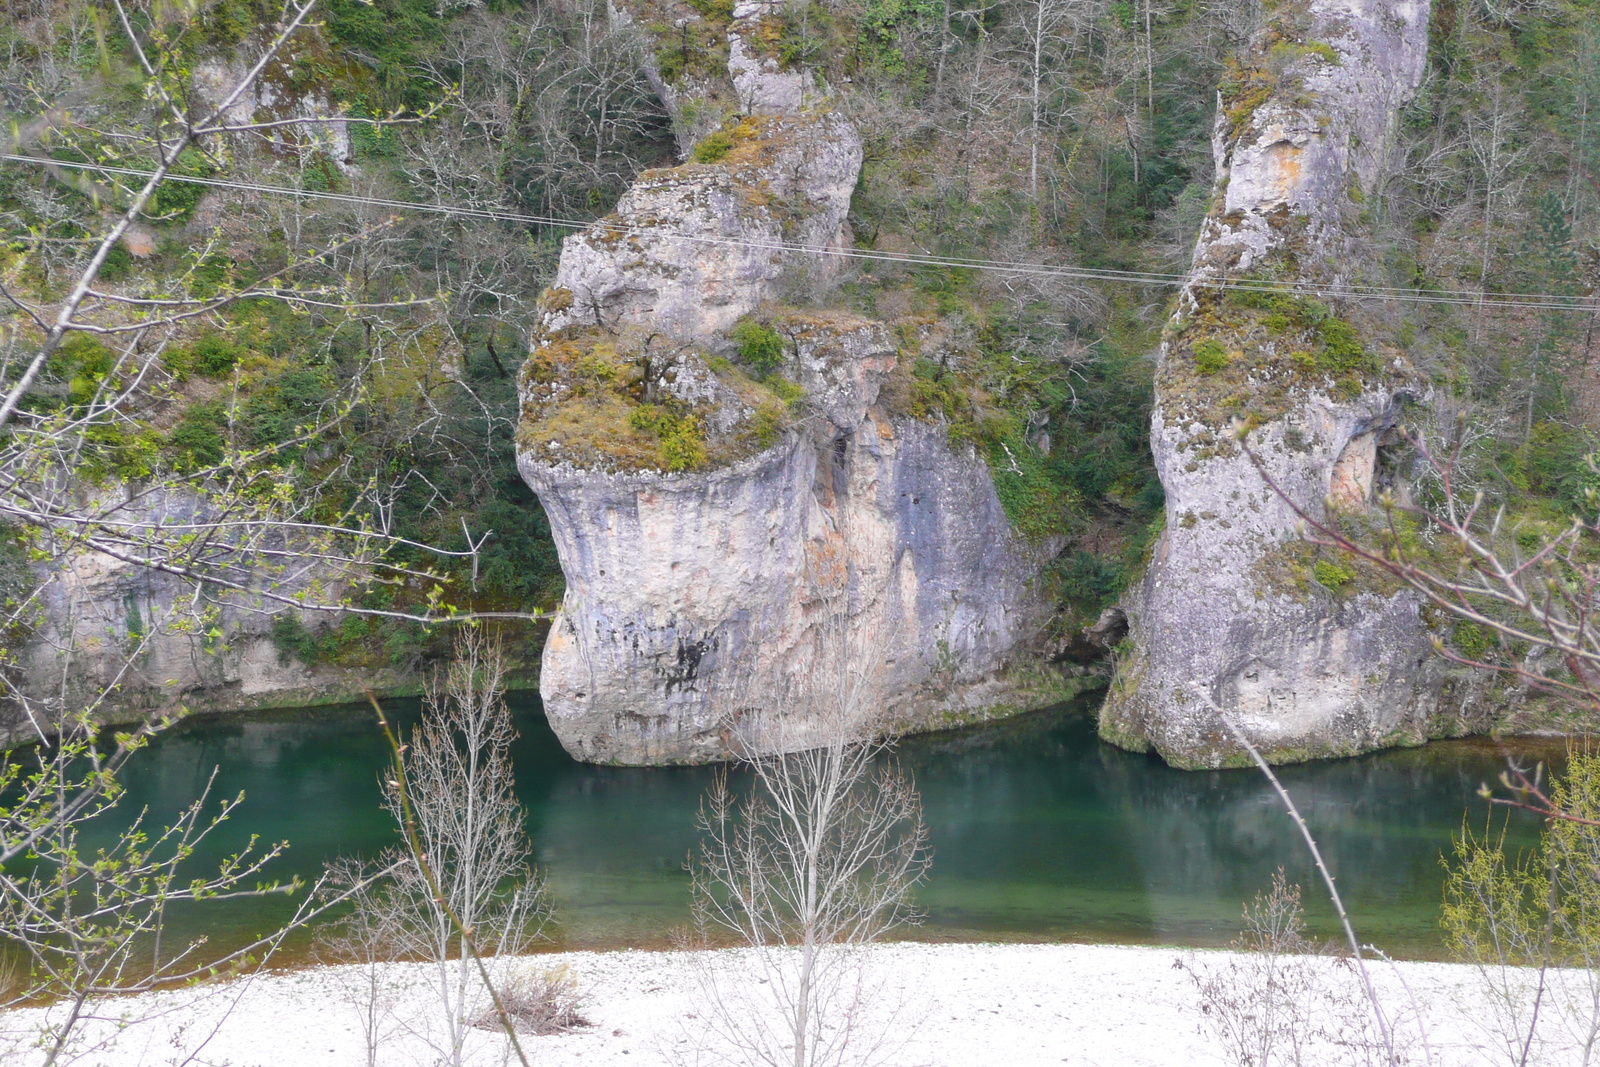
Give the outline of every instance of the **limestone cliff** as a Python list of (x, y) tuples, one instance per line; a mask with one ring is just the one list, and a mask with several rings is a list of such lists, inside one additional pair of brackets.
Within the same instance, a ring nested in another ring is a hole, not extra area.
[[(34, 709), (54, 715), (88, 709), (102, 722), (130, 722), (150, 713), (205, 713), (359, 700), (368, 687), (380, 692), (417, 691), (422, 681), (413, 666), (345, 667), (306, 664), (284, 653), (271, 634), (284, 605), (253, 596), (231, 594), (79, 546), (32, 567), (7, 592), (38, 589), (34, 615), (6, 637), (18, 689)], [(323, 117), (337, 114), (333, 84), (305, 75), (314, 62), (324, 71), (337, 68), (325, 37), (310, 32), (269, 62), (223, 116), (229, 123), (275, 122), (263, 137), (236, 137), (226, 153), (260, 167), (279, 153), (315, 154), (344, 172), (353, 170), (349, 124)], [(148, 482), (84, 479), (72, 490), (82, 508), (108, 524), (136, 528), (193, 520), (207, 509), (203, 495), (187, 488), (156, 490)], [(229, 51), (209, 50), (194, 63), (192, 86), (197, 110), (216, 105), (251, 71), (260, 41)], [(0, 746), (35, 737), (17, 700), (0, 700)], [(222, 234), (226, 206), (207, 196), (184, 225), (191, 233)], [(332, 614), (298, 613), (312, 631), (334, 624)], [(154, 244), (157, 235), (141, 224), (124, 245)], [(140, 416), (176, 402), (142, 395)], [(261, 566), (261, 580), (267, 583), (272, 567)]]
[[(1397, 110), (1415, 92), (1425, 68), (1429, 6), (1422, 0), (1316, 0), (1308, 5), (1282, 5), (1222, 88), (1213, 142), (1217, 173), (1213, 205), (1199, 237), (1191, 274), (1162, 343), (1150, 441), (1166, 498), (1166, 526), (1142, 579), (1127, 600), (1130, 636), (1101, 719), (1102, 736), (1133, 748), (1153, 747), (1174, 765), (1217, 766), (1242, 757), (1196, 685), (1275, 760), (1347, 754), (1461, 730), (1481, 714), (1479, 692), (1432, 655), (1419, 600), (1297, 544), (1295, 513), (1267, 484), (1238, 443), (1241, 432), (1279, 489), (1314, 514), (1329, 506), (1360, 516), (1387, 473), (1380, 455), (1409, 404), (1426, 398), (1426, 386), (1390, 344), (1392, 310), (1379, 300), (1341, 297), (1344, 287), (1369, 280), (1367, 205), (1382, 189)], [(1290, 287), (1291, 292), (1250, 290), (1251, 281)]]
[(806, 272), (828, 272), (833, 261), (789, 249), (831, 250), (847, 243), (846, 215), (863, 154), (858, 136), (848, 121), (827, 113), (748, 116), (725, 134), (731, 146), (720, 161), (646, 172), (623, 196), (611, 217), (565, 241), (557, 276), (545, 298), (550, 311), (544, 326), (552, 334), (574, 324), (641, 325), (675, 340), (718, 346), (739, 317), (781, 294), (780, 282), (803, 286)]
[[(88, 709), (97, 720), (112, 723), (134, 721), (148, 713), (211, 713), (359, 700), (365, 689), (391, 693), (415, 691), (421, 683), (412, 664), (350, 667), (300, 663), (274, 639), (274, 624), (286, 610), (300, 616), (304, 627), (315, 632), (335, 623), (333, 615), (287, 608), (279, 600), (194, 582), (81, 547), (34, 569), (20, 587), (39, 590), (34, 625), (16, 635), (16, 683), (32, 707), (47, 717)], [(153, 526), (194, 521), (204, 510), (193, 493), (140, 493), (118, 485), (98, 492), (93, 505), (106, 522)], [(17, 702), (8, 700), (0, 711), (0, 745), (34, 738)], [(289, 575), (263, 562), (258, 571), (263, 589), (271, 582), (281, 594), (310, 590), (309, 574)]]
[(550, 722), (568, 750), (581, 759), (627, 763), (693, 762), (727, 756), (726, 730), (740, 712), (764, 706), (802, 715), (824, 699), (844, 657), (866, 676), (867, 700), (902, 729), (935, 728), (1038, 705), (1059, 691), (1051, 673), (1029, 666), (1050, 607), (1033, 582), (1051, 545), (1028, 545), (1013, 534), (984, 460), (969, 446), (954, 447), (944, 426), (905, 413), (901, 339), (882, 324), (841, 312), (792, 307), (837, 269), (824, 251), (849, 243), (845, 218), (861, 161), (860, 138), (842, 116), (804, 106), (816, 91), (809, 78), (765, 69), (736, 40), (731, 71), (746, 115), (723, 128), (723, 158), (644, 174), (610, 216), (566, 241), (539, 340), (523, 372), (519, 467), (547, 510), (568, 588), (544, 653), (540, 687)]

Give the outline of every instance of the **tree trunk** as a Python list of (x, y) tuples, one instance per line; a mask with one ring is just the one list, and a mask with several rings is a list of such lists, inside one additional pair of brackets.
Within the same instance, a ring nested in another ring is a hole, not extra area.
[(1042, 53), (1045, 31), (1045, 5), (1048, 0), (1035, 0), (1035, 22), (1032, 45), (1030, 140), (1030, 198), (1033, 210), (1037, 213), (1041, 114)]

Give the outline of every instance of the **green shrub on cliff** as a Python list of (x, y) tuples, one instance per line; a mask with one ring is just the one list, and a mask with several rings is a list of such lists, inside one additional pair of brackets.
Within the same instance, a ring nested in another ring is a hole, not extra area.
[(830, 46), (836, 46), (840, 43), (833, 13), (827, 5), (811, 0), (805, 3), (793, 2), (770, 17), (775, 24), (776, 36), (774, 44), (780, 68), (786, 70), (813, 66), (824, 58)]
[(190, 406), (167, 437), (166, 448), (178, 470), (190, 470), (208, 467), (220, 462), (223, 457), (226, 445), (227, 410), (220, 403), (203, 403)]
[(678, 414), (663, 405), (639, 404), (629, 413), (628, 420), (631, 428), (640, 432), (654, 435), (658, 438), (657, 453), (661, 469), (674, 473), (697, 470), (705, 466), (709, 459), (703, 424), (697, 416), (690, 414)]
[(1349, 567), (1324, 559), (1318, 559), (1312, 568), (1313, 576), (1317, 582), (1332, 591), (1338, 592), (1356, 578), (1356, 572)]
[(768, 389), (772, 393), (787, 406), (793, 408), (803, 399), (805, 394), (802, 387), (786, 378), (774, 375), (767, 378), (764, 383)]
[(709, 460), (702, 426), (697, 418), (689, 417), (677, 421), (676, 426), (661, 438), (660, 453), (663, 469), (674, 473), (700, 470)]
[(238, 425), (247, 443), (255, 447), (282, 445), (301, 433), (303, 428), (315, 421), (334, 397), (334, 383), (328, 369), (320, 367), (298, 366), (280, 372), (242, 403), (238, 418)]
[[(147, 215), (165, 221), (187, 221), (207, 189), (205, 185), (182, 181), (170, 181), (159, 186)], [(202, 152), (195, 148), (184, 148), (172, 169), (174, 174), (191, 177), (207, 177), (213, 173), (213, 169)]]
[(1051, 474), (1038, 450), (1014, 433), (991, 440), (987, 451), (989, 466), (998, 497), (1014, 529), (1028, 539), (1036, 541), (1061, 534), (1067, 529), (1069, 508), (1074, 501), (1070, 490)]
[(769, 401), (760, 405), (753, 416), (752, 425), (759, 447), (763, 449), (769, 448), (776, 443), (781, 434), (784, 422), (784, 405), (776, 401)]
[(689, 6), (702, 16), (713, 21), (723, 23), (729, 22), (733, 17), (734, 4), (732, 0), (689, 0)]
[(1196, 343), (1193, 347), (1193, 352), (1197, 369), (1202, 375), (1213, 375), (1222, 370), (1228, 362), (1227, 350), (1223, 344), (1215, 339), (1207, 338)]
[(1482, 661), (1495, 645), (1495, 638), (1490, 632), (1477, 624), (1467, 620), (1461, 620), (1456, 623), (1452, 631), (1452, 639), (1458, 651), (1468, 659)]
[(115, 356), (107, 346), (94, 337), (84, 334), (72, 334), (67, 337), (50, 357), (48, 369), (53, 376), (66, 383), (67, 398), (74, 404), (85, 404), (93, 397), (105, 375), (110, 371), (115, 362)]
[(168, 369), (181, 380), (193, 374), (212, 379), (226, 377), (244, 353), (241, 348), (220, 333), (205, 333), (189, 344), (173, 346), (164, 355), (163, 359)]
[[(1310, 375), (1344, 376), (1379, 371), (1378, 361), (1363, 343), (1359, 330), (1319, 300), (1286, 293), (1245, 289), (1229, 291), (1223, 307), (1256, 312), (1255, 320), (1278, 345), (1289, 347), (1289, 359), (1301, 371)], [(1222, 313), (1223, 323), (1234, 323), (1237, 315)]]
[(1597, 441), (1593, 429), (1575, 428), (1553, 420), (1546, 420), (1533, 424), (1526, 440), (1498, 462), (1513, 487), (1554, 498), (1562, 508), (1591, 516), (1595, 507), (1590, 498), (1600, 487), (1600, 475), (1593, 464)]
[(645, 403), (637, 406), (628, 415), (630, 427), (641, 432), (660, 435), (663, 431), (665, 423), (670, 428), (675, 419), (665, 408), (655, 404)]
[(1126, 566), (1123, 560), (1109, 559), (1080, 549), (1062, 554), (1052, 565), (1052, 575), (1056, 581), (1057, 593), (1062, 599), (1080, 605), (1087, 615), (1092, 616), (1117, 599), (1126, 584)]
[(770, 326), (755, 319), (745, 317), (736, 324), (730, 335), (736, 346), (740, 357), (760, 378), (765, 378), (782, 364), (784, 349), (783, 338)]
[(1328, 317), (1317, 325), (1316, 334), (1323, 350), (1321, 364), (1324, 369), (1335, 373), (1376, 369), (1362, 344), (1359, 333), (1350, 323), (1335, 317)]
[(700, 164), (714, 164), (725, 158), (734, 146), (734, 139), (731, 133), (719, 130), (710, 134), (695, 146), (691, 155), (692, 162)]

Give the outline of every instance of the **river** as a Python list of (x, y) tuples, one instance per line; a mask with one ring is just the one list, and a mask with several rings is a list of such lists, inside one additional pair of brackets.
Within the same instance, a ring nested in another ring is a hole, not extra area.
[[(897, 753), (922, 793), (934, 858), (929, 879), (917, 896), (926, 921), (909, 936), (938, 940), (1083, 940), (1206, 946), (1223, 944), (1237, 933), (1242, 902), (1263, 889), (1279, 865), (1304, 886), (1311, 928), (1324, 937), (1337, 932), (1303, 844), (1268, 784), (1256, 771), (1184, 772), (1101, 743), (1094, 734), (1094, 697), (969, 731), (908, 739)], [(513, 760), (529, 835), (553, 903), (552, 948), (661, 947), (688, 918), (687, 856), (695, 843), (694, 818), (713, 769), (596, 767), (569, 759), (546, 726), (536, 694), (511, 695), (519, 733)], [(379, 777), (387, 752), (368, 707), (304, 709), (190, 721), (157, 740), (127, 768), (125, 813), (147, 806), (154, 820), (169, 818), (216, 771), (215, 796), (244, 792), (245, 801), (208, 852), (215, 857), (236, 848), (251, 834), (291, 843), (272, 873), (312, 877), (335, 855), (374, 855), (396, 840), (393, 825), (380, 807)], [(1481, 829), (1487, 810), (1475, 791), (1497, 775), (1501, 760), (1493, 742), (1470, 740), (1281, 768), (1281, 775), (1320, 841), (1363, 938), (1400, 957), (1437, 958), (1442, 952), (1438, 921), (1445, 853), (1467, 819)], [(174, 914), (172, 935), (206, 934), (217, 948), (270, 928), (288, 909), (282, 898), (208, 902)], [(1514, 815), (1508, 842), (1515, 849), (1535, 842), (1537, 822)], [(402, 722), (415, 721), (414, 701), (392, 705)], [(304, 958), (305, 938), (292, 943), (290, 957)]]

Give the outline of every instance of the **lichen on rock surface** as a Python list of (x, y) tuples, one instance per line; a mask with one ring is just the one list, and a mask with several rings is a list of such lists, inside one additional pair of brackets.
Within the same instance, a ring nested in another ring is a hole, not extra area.
[(1127, 594), (1130, 637), (1101, 718), (1101, 736), (1126, 747), (1153, 747), (1176, 766), (1216, 766), (1240, 763), (1243, 753), (1213, 709), (1218, 706), (1270, 759), (1289, 760), (1349, 754), (1483, 725), (1486, 686), (1461, 681), (1432, 652), (1418, 597), (1402, 590), (1334, 578), (1282, 581), (1282, 552), (1297, 539), (1295, 506), (1314, 514), (1329, 506), (1364, 512), (1380, 487), (1379, 453), (1395, 437), (1407, 406), (1425, 398), (1428, 386), (1389, 340), (1392, 311), (1380, 300), (1340, 299), (1340, 289), (1362, 281), (1372, 261), (1364, 210), (1349, 191), (1380, 189), (1398, 110), (1421, 83), (1426, 52), (1429, 4), (1419, 1), (1316, 0), (1308, 5), (1280, 5), (1222, 89), (1214, 139), (1218, 190), (1195, 249), (1190, 283), (1182, 292), (1161, 346), (1150, 441), (1166, 497), (1167, 523), (1142, 579)]
[[(884, 404), (884, 386), (907, 379), (905, 340), (885, 324), (835, 309), (792, 306), (785, 298), (823, 290), (850, 238), (846, 217), (862, 160), (861, 139), (846, 118), (811, 105), (815, 83), (761, 61), (739, 46), (731, 72), (751, 113), (731, 118), (680, 167), (645, 173), (609, 216), (566, 241), (556, 279), (545, 295), (543, 325), (522, 375), (519, 468), (545, 506), (568, 586), (542, 658), (541, 693), (554, 732), (573, 755), (596, 762), (671, 763), (726, 758), (731, 724), (755, 708), (806, 717), (831, 699), (841, 668), (859, 675), (864, 702), (898, 730), (942, 729), (1053, 702), (1074, 683), (1035, 662), (1051, 606), (1036, 578), (1058, 544), (1014, 534), (983, 455), (952, 438), (943, 422)], [(687, 425), (699, 441), (691, 463), (667, 446)]]

